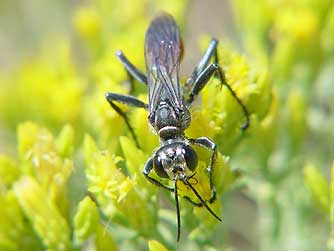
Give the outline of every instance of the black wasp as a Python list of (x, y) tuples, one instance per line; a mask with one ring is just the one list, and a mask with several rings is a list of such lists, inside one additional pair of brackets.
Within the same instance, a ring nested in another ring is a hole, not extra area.
[[(207, 149), (212, 152), (209, 166), (207, 167), (212, 193), (208, 203), (214, 202), (216, 198), (216, 193), (212, 178), (212, 170), (217, 154), (217, 148), (215, 143), (206, 137), (191, 139), (185, 136), (184, 131), (189, 127), (191, 120), (189, 108), (195, 98), (205, 86), (213, 75), (218, 76), (222, 84), (226, 86), (240, 106), (246, 118), (246, 122), (241, 127), (244, 131), (249, 125), (249, 114), (245, 106), (225, 80), (224, 72), (218, 64), (217, 47), (218, 41), (213, 38), (206, 51), (184, 86), (181, 86), (179, 78), (179, 69), (183, 51), (182, 43), (179, 30), (172, 16), (162, 13), (153, 19), (146, 33), (145, 44), (146, 75), (139, 70), (119, 50), (116, 54), (130, 76), (148, 86), (149, 98), (149, 103), (147, 104), (132, 96), (113, 93), (107, 93), (106, 98), (112, 107), (119, 115), (123, 117), (138, 147), (139, 145), (136, 136), (127, 116), (115, 103), (116, 102), (148, 110), (148, 121), (160, 139), (160, 146), (146, 163), (143, 172), (146, 178), (152, 183), (173, 192), (175, 196), (177, 215), (177, 240), (179, 240), (181, 227), (178, 197), (178, 181), (184, 182), (201, 202), (195, 202), (187, 198), (194, 206), (204, 206), (217, 220), (222, 221), (212, 210), (190, 182), (189, 179), (194, 175), (199, 158), (191, 145), (196, 145)], [(150, 176), (152, 168), (161, 179), (169, 179), (173, 181), (174, 188), (163, 184), (158, 180)]]

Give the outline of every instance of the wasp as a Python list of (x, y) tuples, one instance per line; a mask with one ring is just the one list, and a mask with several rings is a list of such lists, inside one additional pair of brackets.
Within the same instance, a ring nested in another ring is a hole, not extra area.
[[(117, 103), (121, 103), (138, 108), (142, 108), (148, 111), (148, 122), (160, 139), (160, 145), (146, 163), (143, 170), (143, 175), (152, 183), (174, 193), (176, 205), (177, 223), (177, 242), (180, 238), (181, 224), (178, 194), (178, 181), (183, 182), (190, 189), (200, 202), (196, 202), (186, 197), (194, 206), (204, 206), (213, 217), (220, 221), (223, 221), (207, 204), (216, 201), (216, 190), (213, 182), (212, 171), (218, 153), (216, 144), (206, 136), (193, 139), (186, 136), (184, 132), (189, 126), (191, 122), (191, 116), (189, 109), (195, 99), (213, 76), (217, 76), (220, 80), (222, 85), (226, 86), (241, 108), (246, 119), (245, 123), (241, 127), (242, 131), (249, 127), (249, 113), (245, 106), (230, 86), (226, 81), (224, 72), (218, 63), (217, 40), (212, 39), (207, 49), (185, 84), (181, 86), (179, 75), (180, 62), (182, 58), (183, 48), (179, 29), (173, 17), (166, 13), (162, 13), (153, 19), (147, 30), (145, 40), (145, 47), (146, 75), (133, 65), (121, 51), (117, 51), (116, 54), (130, 77), (148, 86), (148, 104), (133, 96), (108, 92), (105, 97), (113, 109), (124, 118), (126, 124), (138, 147), (139, 145), (137, 138), (125, 112), (121, 110)], [(208, 201), (204, 200), (189, 180), (195, 175), (199, 157), (192, 146), (198, 146), (206, 149), (211, 152), (210, 162), (207, 168), (212, 196)], [(159, 180), (149, 175), (153, 171), (162, 179), (170, 179), (173, 183), (173, 187), (164, 184)]]

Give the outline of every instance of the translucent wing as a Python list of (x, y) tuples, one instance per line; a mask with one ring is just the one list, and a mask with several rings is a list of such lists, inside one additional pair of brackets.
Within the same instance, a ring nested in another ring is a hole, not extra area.
[(176, 108), (180, 108), (183, 106), (182, 97), (182, 90), (179, 81), (179, 65), (182, 54), (182, 47), (179, 30), (173, 18), (169, 15), (164, 13), (156, 17), (151, 23), (146, 34), (145, 47), (145, 54), (149, 91), (149, 110), (150, 112), (154, 111), (160, 101), (166, 101)]

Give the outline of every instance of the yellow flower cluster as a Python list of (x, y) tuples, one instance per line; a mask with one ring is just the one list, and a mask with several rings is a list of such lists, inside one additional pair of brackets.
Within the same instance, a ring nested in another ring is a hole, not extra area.
[[(73, 28), (69, 35), (58, 37), (51, 36), (43, 42), (39, 53), (26, 59), (8, 72), (0, 72), (0, 126), (11, 132), (17, 128), (17, 157), (0, 156), (0, 250), (47, 250), (52, 251), (87, 250), (175, 250), (175, 211), (173, 194), (162, 191), (146, 180), (142, 173), (145, 163), (159, 145), (159, 137), (153, 134), (147, 120), (147, 110), (119, 106), (127, 114), (141, 147), (137, 147), (123, 119), (113, 110), (105, 99), (105, 92), (134, 95), (147, 103), (147, 87), (135, 82), (132, 86), (125, 71), (115, 55), (116, 50), (121, 49), (133, 64), (144, 71), (144, 38), (146, 29), (151, 17), (162, 10), (173, 14), (182, 31), (188, 1), (170, 0), (151, 1), (147, 0), (92, 0), (74, 9), (68, 25)], [(221, 39), (218, 48), (219, 63), (225, 72), (227, 82), (250, 112), (250, 128), (244, 132), (240, 128), (246, 119), (241, 107), (226, 86), (221, 85), (218, 78), (212, 78), (191, 107), (192, 123), (185, 133), (188, 138), (207, 137), (219, 145), (217, 159), (213, 167), (212, 178), (219, 198), (209, 207), (220, 216), (223, 207), (221, 197), (234, 186), (249, 188), (244, 194), (256, 202), (260, 213), (271, 216), (270, 224), (259, 228), (272, 230), (260, 246), (267, 251), (272, 243), (276, 243), (276, 250), (284, 250), (277, 240), (287, 235), (281, 228), (283, 219), (288, 221), (288, 210), (280, 211), (293, 205), (293, 211), (310, 205), (286, 191), (308, 188), (316, 206), (328, 214), (332, 225), (334, 221), (333, 184), (327, 182), (315, 165), (306, 163), (327, 163), (333, 119), (325, 112), (331, 109), (332, 89), (328, 76), (332, 69), (334, 21), (334, 4), (329, 0), (314, 1), (300, 0), (287, 1), (283, 0), (267, 1), (235, 0), (232, 5), (245, 50), (241, 53)], [(219, 223), (202, 207), (194, 207), (180, 198), (183, 231), (191, 231), (184, 247), (199, 250), (220, 250), (222, 245), (213, 246), (222, 239), (213, 236), (213, 230)], [(199, 164), (191, 181), (198, 192), (207, 201), (212, 195), (207, 169), (211, 155), (207, 150), (194, 146), (199, 158)], [(179, 198), (185, 196), (196, 202), (200, 202), (187, 185), (179, 183)], [(210, 39), (204, 33), (199, 45), (203, 52), (206, 48)], [(164, 180), (163, 184), (173, 186), (172, 181)], [(318, 143), (319, 147), (309, 146), (308, 142)], [(332, 245), (334, 238), (330, 238), (328, 246)], [(0, 147), (7, 142), (0, 140)], [(304, 180), (301, 174), (304, 165)], [(303, 194), (304, 190), (298, 190), (298, 194)]]

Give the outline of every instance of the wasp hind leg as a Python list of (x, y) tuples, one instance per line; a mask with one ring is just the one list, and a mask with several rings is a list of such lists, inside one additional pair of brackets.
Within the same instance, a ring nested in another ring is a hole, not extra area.
[(134, 79), (135, 79), (139, 82), (147, 86), (147, 78), (145, 74), (143, 73), (130, 62), (121, 50), (120, 50), (116, 52), (116, 57), (119, 59), (127, 73), (129, 79), (130, 85), (130, 92), (131, 94), (134, 90)]
[[(220, 80), (222, 85), (225, 85), (233, 97), (237, 102), (241, 108), (246, 119), (246, 121), (241, 127), (242, 130), (246, 130), (249, 126), (250, 122), (248, 110), (229, 84), (227, 83), (224, 72), (220, 65), (218, 63), (218, 55), (217, 50), (218, 40), (212, 39), (207, 49), (202, 58), (186, 82), (185, 89), (188, 94), (186, 98), (186, 101), (190, 106), (194, 100), (200, 92), (206, 85), (208, 83), (212, 76), (218, 76)], [(209, 63), (212, 58), (213, 62), (209, 64)]]

